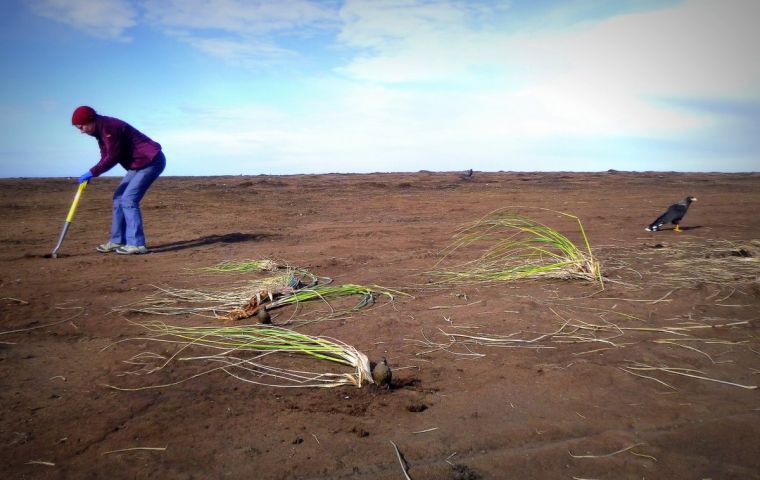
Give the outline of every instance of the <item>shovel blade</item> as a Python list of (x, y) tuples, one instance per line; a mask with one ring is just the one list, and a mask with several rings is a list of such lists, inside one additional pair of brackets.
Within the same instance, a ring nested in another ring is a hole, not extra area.
[(57, 258), (57, 252), (60, 248), (68, 231), (71, 222), (66, 221), (64, 224), (61, 234), (58, 241), (51, 254), (51, 258)]

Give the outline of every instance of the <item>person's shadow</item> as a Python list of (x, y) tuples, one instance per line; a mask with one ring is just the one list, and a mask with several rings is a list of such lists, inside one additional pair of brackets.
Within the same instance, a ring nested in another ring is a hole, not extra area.
[(252, 241), (259, 241), (272, 235), (264, 234), (246, 233), (236, 232), (219, 235), (209, 235), (195, 239), (190, 240), (186, 240), (169, 243), (153, 246), (151, 246), (150, 251), (156, 253), (175, 251), (190, 248), (201, 246), (221, 243), (226, 244), (238, 243)]

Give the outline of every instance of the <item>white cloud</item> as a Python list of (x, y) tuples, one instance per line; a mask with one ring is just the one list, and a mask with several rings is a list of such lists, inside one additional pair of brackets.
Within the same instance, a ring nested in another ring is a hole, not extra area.
[[(363, 0), (347, 0), (340, 11), (340, 16), (345, 25), (338, 39), (349, 45), (385, 50), (393, 47), (410, 46), (416, 37), (432, 35), (440, 36), (451, 35), (451, 40), (458, 40), (462, 35), (493, 28), (499, 15), (509, 11), (509, 3), (471, 0), (466, 1), (448, 0), (429, 1), (419, 0), (387, 0), (383, 1)], [(451, 46), (452, 42), (446, 42), (445, 48)]]
[[(657, 169), (665, 156), (679, 169), (688, 170), (698, 148), (690, 139), (697, 132), (716, 131), (716, 117), (652, 102), (652, 97), (691, 96), (757, 98), (760, 84), (757, 64), (748, 58), (759, 39), (751, 24), (756, 4), (736, 0), (730, 4), (696, 0), (665, 10), (619, 16), (571, 30), (512, 35), (472, 27), (471, 12), (455, 5), (409, 2), (348, 2), (342, 16), (347, 23), (340, 40), (347, 45), (363, 45), (362, 52), (341, 71), (345, 76), (328, 80), (302, 79), (314, 100), (300, 105), (297, 112), (245, 108), (217, 112), (218, 118), (193, 118), (194, 131), (165, 132), (166, 139), (189, 158), (209, 147), (228, 161), (228, 173), (283, 173), (290, 172), (496, 169), (550, 170), (576, 168), (581, 157), (586, 168)], [(746, 165), (746, 156), (736, 156), (735, 165)], [(652, 147), (659, 139), (673, 148)], [(678, 158), (680, 147), (689, 152)], [(648, 139), (638, 145), (632, 138)]]
[(471, 20), (477, 10), (465, 8), (464, 4), (445, 2), (432, 3), (409, 0), (390, 3), (349, 1), (342, 12), (346, 25), (339, 38), (348, 45), (366, 47), (363, 53), (338, 71), (356, 80), (410, 88), (419, 83), (419, 91), (438, 85), (443, 91), (439, 98), (442, 105), (457, 101), (463, 91), (471, 91), (472, 108), (490, 131), (526, 135), (652, 135), (707, 126), (710, 119), (692, 112), (667, 108), (652, 101), (655, 97), (698, 96), (756, 98), (760, 95), (760, 63), (752, 60), (754, 46), (760, 43), (754, 20), (760, 17), (760, 2), (741, 0), (722, 2), (694, 0), (669, 9), (613, 17), (602, 22), (562, 31), (545, 31), (517, 34), (482, 28)]
[(728, 91), (755, 92), (760, 78), (760, 64), (751, 56), (753, 48), (760, 40), (755, 20), (760, 17), (760, 3), (753, 0), (730, 0), (722, 2), (695, 0), (664, 10), (618, 16), (598, 23), (559, 32), (543, 31), (515, 34), (473, 23), (477, 10), (458, 3), (416, 1), (372, 2), (349, 0), (340, 14), (346, 23), (338, 39), (350, 47), (367, 48), (364, 52), (342, 70), (357, 79), (383, 82), (446, 81), (467, 71), (477, 75), (478, 67), (485, 67), (488, 75), (502, 71), (534, 83), (560, 74), (569, 80), (581, 80), (590, 87), (611, 82), (620, 90), (630, 90), (633, 94), (646, 93), (668, 94), (675, 93), (723, 94)]
[(495, 34), (479, 20), (497, 13), (492, 6), (475, 2), (425, 2), (417, 0), (403, 0), (380, 2), (357, 0), (348, 0), (340, 12), (344, 24), (337, 41), (351, 48), (366, 49), (339, 71), (359, 80), (387, 82), (444, 81), (460, 82), (473, 79), (473, 72), (481, 68), (502, 69), (504, 65), (503, 51), (492, 46), (506, 35)]
[[(96, 37), (126, 40), (125, 31), (141, 22), (146, 22), (167, 34), (176, 37), (204, 53), (239, 66), (254, 66), (280, 59), (292, 58), (295, 52), (279, 45), (274, 36), (283, 35), (298, 37), (306, 37), (336, 25), (338, 20), (336, 9), (328, 4), (305, 0), (256, 1), (248, 0), (97, 0), (26, 0), (35, 14), (61, 22)], [(138, 16), (138, 6), (142, 14)]]
[(64, 23), (95, 37), (122, 40), (130, 40), (123, 34), (126, 30), (136, 25), (137, 12), (128, 0), (100, 0), (96, 1), (84, 0), (29, 0), (29, 5), (35, 14)]
[(502, 160), (507, 151), (517, 148), (518, 144), (510, 145), (510, 138), (480, 128), (487, 120), (471, 111), (472, 97), (458, 97), (446, 104), (441, 104), (438, 95), (403, 92), (385, 87), (340, 84), (340, 96), (323, 95), (327, 90), (314, 92), (329, 108), (318, 105), (308, 105), (306, 110), (296, 113), (251, 107), (187, 112), (192, 116), (171, 129), (156, 133), (164, 147), (189, 163), (210, 151), (224, 162), (217, 167), (226, 169), (225, 173), (271, 173), (337, 171), (400, 171), (412, 168), (436, 170), (458, 169), (462, 162), (474, 168), (486, 161)]
[[(594, 168), (633, 168), (646, 156), (650, 162), (678, 153), (677, 149), (702, 132), (726, 132), (722, 117), (680, 107), (678, 102), (654, 102), (655, 98), (729, 98), (738, 103), (760, 97), (760, 63), (754, 60), (754, 48), (760, 41), (752, 22), (760, 16), (760, 2), (749, 0), (694, 0), (659, 10), (615, 16), (595, 23), (587, 22), (564, 30), (503, 31), (495, 19), (509, 10), (495, 11), (484, 2), (395, 0), (371, 1), (346, 0), (342, 8), (322, 2), (245, 2), (241, 0), (168, 0), (157, 2), (139, 0), (146, 21), (207, 54), (240, 66), (256, 65), (263, 61), (293, 60), (298, 53), (290, 49), (306, 36), (340, 26), (336, 41), (348, 59), (341, 69), (316, 78), (300, 76), (279, 86), (266, 101), (272, 108), (245, 102), (238, 108), (188, 109), (150, 132), (177, 162), (209, 169), (191, 173), (280, 173), (337, 171), (503, 169), (544, 170), (578, 168), (578, 163), (567, 165), (567, 158), (594, 157)], [(692, 142), (678, 169), (686, 169), (694, 151)], [(69, 2), (69, 14), (86, 3)], [(39, 0), (36, 5), (65, 5), (61, 2)], [(646, 139), (651, 146), (631, 142), (635, 137)], [(111, 7), (129, 7), (125, 2), (110, 2)], [(672, 148), (650, 147), (660, 141)], [(249, 88), (260, 88), (252, 76)], [(629, 163), (611, 163), (615, 157)]]
[(171, 28), (194, 29), (213, 29), (241, 34), (259, 34), (284, 31), (292, 31), (303, 29), (312, 30), (321, 28), (324, 22), (330, 22), (336, 19), (333, 10), (319, 3), (302, 0), (259, 1), (245, 0), (164, 0), (159, 2), (153, 1), (144, 1), (146, 17), (160, 25)]
[(296, 52), (278, 44), (277, 36), (307, 37), (334, 24), (337, 19), (334, 9), (317, 2), (302, 0), (261, 1), (239, 0), (167, 0), (159, 2), (144, 1), (145, 18), (158, 28), (211, 56), (222, 59), (236, 66), (252, 67), (290, 59)]
[(526, 50), (550, 67), (520, 92), (520, 97), (534, 100), (533, 106), (545, 112), (544, 123), (560, 126), (567, 133), (654, 136), (707, 128), (717, 121), (714, 117), (666, 107), (652, 100), (658, 98), (727, 98), (751, 101), (760, 98), (760, 63), (751, 61), (753, 45), (760, 43), (760, 37), (752, 19), (760, 18), (760, 3), (752, 1), (712, 2), (708, 0), (698, 0), (669, 10), (616, 17), (584, 31), (544, 37), (525, 43)]
[(206, 38), (194, 35), (184, 32), (175, 32), (176, 36), (191, 46), (206, 54), (223, 60), (232, 65), (247, 67), (254, 67), (274, 62), (282, 61), (293, 56), (294, 52), (278, 47), (274, 42), (261, 41), (254, 39), (246, 40), (219, 38)]
[(719, 2), (708, 0), (693, 0), (668, 10), (621, 16), (598, 24), (584, 31), (545, 37), (531, 42), (530, 47), (534, 54), (541, 55), (557, 65), (556, 72), (560, 77), (558, 83), (583, 83), (592, 87), (609, 87), (635, 95), (751, 96), (757, 98), (760, 94), (760, 62), (753, 60), (754, 48), (760, 41), (760, 34), (755, 24), (760, 15), (760, 3), (753, 0), (734, 0)]

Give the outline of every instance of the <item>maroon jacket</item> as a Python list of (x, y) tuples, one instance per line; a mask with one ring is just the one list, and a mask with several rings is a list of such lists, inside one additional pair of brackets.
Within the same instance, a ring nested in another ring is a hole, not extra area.
[(101, 160), (89, 170), (96, 177), (111, 169), (118, 163), (127, 170), (137, 170), (150, 165), (161, 150), (161, 145), (151, 139), (124, 121), (110, 117), (98, 115), (95, 120), (96, 126), (94, 137), (97, 139), (101, 154)]

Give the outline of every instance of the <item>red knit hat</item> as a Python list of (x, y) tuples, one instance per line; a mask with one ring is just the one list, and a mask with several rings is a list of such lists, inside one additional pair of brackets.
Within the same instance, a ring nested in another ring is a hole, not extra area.
[(95, 121), (97, 115), (95, 110), (91, 107), (87, 106), (81, 106), (76, 108), (72, 116), (72, 125), (84, 125), (89, 124)]

